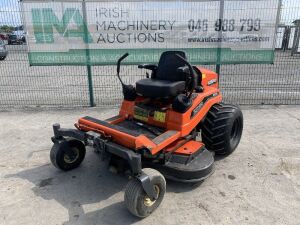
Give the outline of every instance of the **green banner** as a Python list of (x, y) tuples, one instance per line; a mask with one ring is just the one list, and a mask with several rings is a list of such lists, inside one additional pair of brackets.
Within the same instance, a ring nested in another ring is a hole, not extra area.
[(30, 65), (114, 65), (118, 57), (127, 52), (131, 55), (123, 62), (127, 64), (152, 63), (157, 63), (161, 52), (168, 50), (185, 50), (190, 62), (194, 64), (222, 64), (273, 63), (274, 53), (275, 33), (278, 19), (279, 5), (279, 0), (259, 0), (181, 1), (126, 1), (64, 0), (58, 1), (22, 0), (29, 54)]
[[(153, 63), (157, 63), (160, 55), (163, 51), (173, 49), (147, 49), (143, 50), (139, 49), (124, 49), (120, 50), (107, 49), (103, 50), (89, 50), (89, 57), (87, 57), (86, 50), (71, 50), (68, 52), (29, 52), (29, 61), (31, 65), (104, 65), (115, 65), (118, 58), (122, 55), (127, 52), (130, 54), (123, 63), (128, 65), (133, 64)], [(233, 51), (230, 49), (222, 49), (220, 55), (220, 59), (223, 64), (266, 64), (274, 61), (274, 50), (247, 50)], [(178, 50), (182, 50), (186, 52), (191, 63), (212, 64), (216, 64), (217, 60), (217, 49), (206, 48), (208, 49), (175, 49)]]

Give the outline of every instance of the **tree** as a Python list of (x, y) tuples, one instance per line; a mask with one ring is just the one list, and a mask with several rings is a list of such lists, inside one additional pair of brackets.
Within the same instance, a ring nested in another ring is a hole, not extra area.
[(0, 32), (10, 33), (14, 31), (14, 27), (6, 25), (4, 25), (0, 27)]

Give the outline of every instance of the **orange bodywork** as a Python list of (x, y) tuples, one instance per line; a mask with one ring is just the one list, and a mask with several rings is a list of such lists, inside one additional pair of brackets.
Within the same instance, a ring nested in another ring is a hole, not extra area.
[(218, 88), (218, 74), (212, 71), (201, 67), (196, 67), (201, 71), (202, 75), (202, 81), (201, 83), (203, 87), (208, 86), (216, 88)]
[[(137, 150), (147, 148), (153, 155), (163, 150), (168, 151), (194, 130), (199, 123), (206, 115), (209, 110), (213, 105), (222, 101), (222, 97), (218, 88), (218, 75), (214, 72), (200, 67), (196, 67), (201, 71), (202, 77), (201, 83), (204, 89), (204, 91), (200, 93), (194, 93), (192, 106), (184, 113), (179, 113), (172, 110), (171, 104), (164, 107), (165, 119), (164, 121), (157, 121), (153, 116), (149, 116), (146, 121), (141, 121), (145, 123), (165, 129), (165, 132), (153, 139), (152, 140), (142, 134), (135, 136), (117, 129), (90, 121), (81, 117), (76, 125), (80, 130), (87, 131), (93, 131), (109, 137), (115, 142), (134, 150)], [(136, 104), (147, 100), (142, 97), (137, 97), (135, 101), (123, 101), (119, 112), (119, 116), (115, 119), (109, 120), (109, 124), (117, 124), (125, 120), (125, 119), (134, 118)], [(176, 154), (191, 154), (204, 145), (200, 142), (192, 141), (184, 144), (176, 150)]]
[(177, 147), (176, 147), (178, 143), (180, 145), (180, 142), (185, 142), (183, 141), (185, 140), (180, 140), (177, 142), (175, 142), (175, 145), (173, 144), (164, 150), (167, 152), (174, 152), (175, 154), (188, 155), (195, 153), (197, 151), (203, 147), (204, 147), (204, 144), (200, 142), (196, 141), (189, 141), (185, 143), (182, 144), (181, 146)]

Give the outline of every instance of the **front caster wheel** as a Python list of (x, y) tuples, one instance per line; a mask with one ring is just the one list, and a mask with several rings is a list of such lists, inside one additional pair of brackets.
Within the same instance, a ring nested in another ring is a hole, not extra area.
[(50, 152), (50, 159), (53, 165), (57, 168), (65, 171), (74, 169), (78, 167), (84, 159), (86, 151), (85, 146), (81, 141), (74, 139), (69, 139), (71, 140), (66, 140), (54, 143), (54, 144)]
[(149, 196), (145, 192), (140, 181), (136, 179), (132, 179), (126, 186), (124, 200), (127, 207), (130, 212), (135, 216), (143, 218), (149, 216), (161, 203), (163, 199), (164, 195), (166, 191), (166, 183), (165, 179), (161, 173), (156, 170), (150, 168), (146, 168), (142, 171), (149, 176), (151, 182), (154, 186), (155, 191), (157, 196), (157, 200), (151, 200)]

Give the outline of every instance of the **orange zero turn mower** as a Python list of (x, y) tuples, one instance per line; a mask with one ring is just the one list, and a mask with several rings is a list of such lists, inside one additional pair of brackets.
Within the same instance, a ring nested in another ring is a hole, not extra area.
[(132, 178), (126, 186), (125, 195), (125, 204), (131, 213), (139, 217), (145, 217), (151, 214), (161, 203), (166, 190), (166, 183), (165, 178), (182, 182), (200, 182), (212, 174), (214, 170), (214, 155), (228, 155), (235, 150), (241, 138), (243, 126), (243, 116), (241, 110), (236, 106), (222, 103), (222, 96), (218, 88), (218, 74), (212, 71), (188, 63), (185, 52), (179, 51), (165, 51), (161, 56), (158, 65), (146, 64), (137, 67), (151, 71), (151, 76), (136, 82), (136, 86), (124, 84), (119, 74), (121, 61), (128, 57), (127, 53), (118, 60), (117, 67), (117, 76), (121, 83), (124, 98), (118, 115), (105, 120), (101, 120), (87, 116), (80, 118), (75, 125), (76, 129), (64, 129), (58, 124), (53, 125), (54, 135), (52, 139), (54, 144), (50, 153), (51, 161), (55, 167), (65, 171), (73, 169), (79, 166), (85, 157), (86, 146), (91, 146), (95, 148), (95, 152), (100, 154), (102, 159), (107, 159), (110, 166), (119, 172), (129, 171)]

